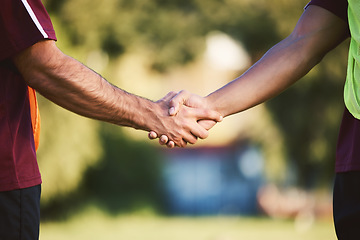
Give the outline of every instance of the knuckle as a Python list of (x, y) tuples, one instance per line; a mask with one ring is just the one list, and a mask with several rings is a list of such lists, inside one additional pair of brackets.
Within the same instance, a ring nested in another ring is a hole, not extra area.
[(176, 102), (175, 98), (173, 98), (169, 101), (170, 105), (171, 106), (172, 106), (176, 104)]
[(212, 119), (217, 119), (218, 118), (218, 114), (214, 111), (207, 109), (204, 110), (206, 115), (210, 117)]
[(169, 148), (173, 148), (175, 144), (174, 143), (173, 141), (169, 141), (167, 144), (167, 145)]
[(179, 145), (182, 149), (183, 148), (186, 146), (186, 142), (183, 140), (181, 140)]
[(189, 95), (189, 91), (185, 90), (181, 90), (179, 93), (179, 95), (185, 96)]

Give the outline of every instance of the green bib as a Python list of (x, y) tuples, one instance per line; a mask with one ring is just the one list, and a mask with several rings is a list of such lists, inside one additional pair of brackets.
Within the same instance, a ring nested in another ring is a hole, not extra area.
[(348, 16), (349, 24), (351, 35), (351, 39), (349, 51), (348, 61), (347, 76), (345, 85), (344, 90), (344, 98), (345, 104), (350, 113), (356, 118), (360, 120), (360, 0), (348, 0), (349, 5), (348, 8)]

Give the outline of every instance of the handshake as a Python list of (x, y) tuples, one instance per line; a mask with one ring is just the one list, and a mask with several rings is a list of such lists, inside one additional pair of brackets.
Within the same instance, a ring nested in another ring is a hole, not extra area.
[(176, 146), (180, 147), (184, 147), (188, 144), (186, 143), (195, 144), (198, 138), (203, 139), (208, 138), (208, 130), (212, 128), (216, 123), (222, 121), (223, 117), (210, 102), (207, 97), (202, 97), (184, 90), (178, 93), (174, 92), (170, 92), (163, 98), (156, 102), (167, 114), (161, 118), (159, 124), (162, 129), (161, 131), (151, 130), (148, 135), (149, 139), (154, 139), (159, 138), (159, 144), (172, 148)]

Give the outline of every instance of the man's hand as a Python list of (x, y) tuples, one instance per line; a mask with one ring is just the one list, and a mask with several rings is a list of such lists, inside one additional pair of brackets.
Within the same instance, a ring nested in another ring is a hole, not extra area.
[(196, 122), (200, 119), (211, 119), (215, 121), (221, 117), (217, 112), (204, 109), (196, 109), (184, 106), (179, 111), (178, 116), (169, 116), (168, 112), (169, 106), (169, 101), (174, 93), (171, 93), (162, 100), (155, 102), (127, 92), (113, 85), (107, 81), (101, 76), (74, 59), (62, 53), (57, 47), (53, 40), (45, 40), (37, 43), (17, 54), (12, 60), (28, 85), (53, 102), (67, 109), (83, 116), (112, 123), (117, 125), (130, 127), (147, 131), (153, 131), (160, 136), (165, 135), (178, 146), (183, 147), (188, 143), (196, 143), (197, 137), (205, 139), (208, 135), (208, 131)]
[[(202, 111), (203, 108), (210, 113), (214, 113), (214, 112), (218, 114), (219, 118), (215, 119), (212, 119), (208, 117), (204, 118), (198, 118), (198, 124), (207, 130), (211, 129), (216, 123), (222, 121), (222, 116), (216, 112), (210, 109), (209, 105), (206, 99), (202, 97), (184, 90), (177, 94), (172, 92), (170, 93), (161, 100), (170, 102), (168, 105), (169, 109), (169, 115), (176, 117), (181, 114), (182, 108), (191, 108), (197, 111)], [(169, 139), (167, 135), (161, 135), (158, 142), (162, 145), (166, 144), (169, 148), (173, 148), (175, 145), (175, 143)], [(159, 136), (153, 130), (149, 134), (149, 139), (154, 139)]]

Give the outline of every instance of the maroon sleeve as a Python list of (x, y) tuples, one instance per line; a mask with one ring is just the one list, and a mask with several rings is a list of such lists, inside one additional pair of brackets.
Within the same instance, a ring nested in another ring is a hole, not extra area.
[(348, 22), (347, 14), (348, 2), (347, 0), (311, 0), (305, 8), (310, 5), (316, 5), (328, 10), (345, 21)]
[(50, 18), (41, 1), (42, 0), (1, 0), (0, 15), (0, 61), (9, 57), (10, 57), (43, 39), (49, 39), (56, 40), (56, 36)]

